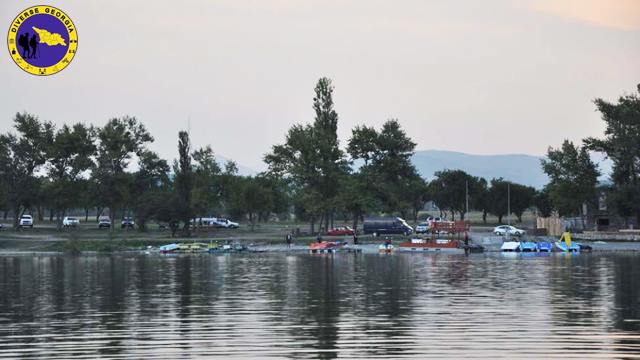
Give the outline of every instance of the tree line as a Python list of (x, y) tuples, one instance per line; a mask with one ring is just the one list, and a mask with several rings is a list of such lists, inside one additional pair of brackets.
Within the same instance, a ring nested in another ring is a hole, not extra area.
[(583, 204), (595, 201), (599, 170), (589, 156), (589, 151), (602, 151), (614, 161), (611, 189), (616, 211), (625, 216), (636, 215), (640, 220), (640, 192), (638, 188), (640, 165), (640, 100), (636, 94), (622, 96), (616, 105), (597, 98), (595, 102), (607, 126), (604, 139), (588, 138), (579, 147), (567, 140), (558, 149), (550, 148), (541, 165), (551, 180), (542, 190), (498, 178), (488, 181), (459, 170), (445, 170), (436, 173), (431, 181), (425, 180), (410, 161), (416, 146), (396, 119), (390, 119), (378, 129), (364, 125), (354, 127), (345, 147), (341, 146), (337, 133), (339, 115), (334, 107), (332, 81), (321, 77), (314, 88), (313, 108), (316, 116), (311, 123), (293, 125), (288, 131), (284, 142), (274, 146), (264, 157), (268, 170), (254, 176), (240, 176), (235, 162), (218, 163), (210, 146), (193, 149), (187, 131), (178, 132), (178, 158), (169, 162), (148, 148), (154, 139), (145, 126), (134, 117), (112, 118), (102, 127), (79, 123), (58, 128), (28, 113), (17, 113), (13, 121), (15, 132), (0, 134), (0, 205), (5, 217), (11, 213), (16, 229), (22, 213), (31, 212), (41, 219), (47, 216), (61, 227), (63, 218), (69, 211), (83, 209), (86, 217), (93, 211), (97, 219), (107, 210), (113, 226), (117, 216), (133, 215), (140, 230), (145, 230), (149, 221), (165, 222), (174, 234), (179, 230), (188, 235), (195, 219), (212, 214), (221, 214), (248, 222), (251, 226), (274, 217), (287, 218), (293, 213), (298, 220), (308, 222), (311, 234), (333, 227), (335, 219), (351, 219), (355, 228), (366, 215), (398, 215), (416, 221), (426, 202), (431, 201), (452, 218), (464, 219), (468, 210), (481, 211), (485, 222), (489, 213), (497, 216), (500, 223), (510, 210), (520, 222), (526, 209), (535, 207), (540, 215), (583, 215)]
[[(605, 129), (603, 138), (591, 137), (583, 139), (581, 144), (576, 144), (566, 139), (559, 148), (549, 148), (546, 159), (542, 161), (543, 169), (551, 180), (543, 189), (549, 208), (562, 216), (580, 216), (584, 219), (586, 209), (599, 209), (599, 193), (604, 193), (606, 198), (605, 203), (608, 214), (620, 216), (628, 223), (631, 218), (635, 218), (636, 224), (640, 224), (640, 83), (636, 93), (622, 94), (614, 103), (597, 97), (594, 101), (595, 106), (605, 124)], [(599, 183), (598, 178), (601, 174), (599, 167), (591, 159), (588, 152), (600, 152), (612, 161), (612, 172), (605, 183)]]

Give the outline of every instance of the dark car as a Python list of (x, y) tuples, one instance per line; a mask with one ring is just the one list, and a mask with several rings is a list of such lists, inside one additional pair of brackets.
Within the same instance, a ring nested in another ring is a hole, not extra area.
[(332, 236), (354, 235), (354, 230), (348, 226), (338, 226), (327, 231), (327, 235)]
[(132, 217), (124, 217), (122, 221), (121, 222), (121, 228), (134, 228), (135, 223)]
[(365, 234), (372, 234), (375, 236), (382, 234), (399, 234), (408, 235), (413, 233), (413, 228), (407, 224), (405, 220), (401, 218), (397, 217), (389, 217), (387, 218), (375, 218), (365, 219), (363, 225), (363, 229)]

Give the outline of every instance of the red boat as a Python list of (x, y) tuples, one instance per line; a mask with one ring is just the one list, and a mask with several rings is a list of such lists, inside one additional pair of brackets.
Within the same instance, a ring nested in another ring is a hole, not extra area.
[(311, 253), (322, 253), (335, 252), (336, 249), (341, 246), (335, 242), (327, 241), (323, 241), (321, 242), (314, 242), (309, 244), (309, 249)]

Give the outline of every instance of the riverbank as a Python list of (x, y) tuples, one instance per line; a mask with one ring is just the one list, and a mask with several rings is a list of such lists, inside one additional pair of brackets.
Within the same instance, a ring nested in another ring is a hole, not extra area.
[[(118, 229), (113, 232), (83, 229), (75, 229), (60, 231), (53, 229), (30, 229), (18, 231), (6, 230), (0, 231), (0, 255), (86, 254), (130, 252), (157, 252), (159, 247), (170, 243), (191, 242), (215, 242), (219, 244), (229, 242), (243, 244), (257, 251), (279, 252), (286, 251), (306, 251), (309, 244), (317, 239), (313, 236), (299, 236), (294, 238), (293, 248), (286, 247), (284, 236), (292, 227), (265, 226), (252, 231), (248, 229), (211, 229), (195, 231), (191, 237), (171, 237), (169, 232), (156, 230), (144, 232)], [(640, 251), (640, 242), (611, 239), (607, 241), (592, 241), (580, 239), (580, 242), (591, 245), (595, 251)], [(482, 245), (488, 253), (498, 251), (505, 238), (493, 235), (485, 229), (472, 229), (470, 236), (471, 243)], [(365, 251), (375, 252), (383, 239), (363, 235), (358, 237)], [(329, 237), (325, 235), (324, 240), (344, 240), (352, 243), (352, 238), (348, 236)], [(528, 239), (537, 240), (556, 241), (553, 237), (527, 237)], [(404, 236), (389, 236), (394, 243), (406, 240)], [(576, 233), (575, 240), (579, 238)]]

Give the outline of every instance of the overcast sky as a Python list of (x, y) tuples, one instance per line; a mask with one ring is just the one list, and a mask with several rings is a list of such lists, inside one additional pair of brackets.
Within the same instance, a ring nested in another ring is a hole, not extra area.
[[(273, 144), (283, 142), (285, 133), (292, 124), (313, 121), (313, 87), (320, 76), (333, 78), (335, 107), (340, 116), (339, 133), (344, 146), (355, 124), (379, 126), (389, 118), (397, 118), (421, 149), (440, 149), (482, 154), (523, 153), (541, 155), (549, 145), (558, 146), (564, 138), (575, 140), (602, 133), (603, 125), (591, 102), (596, 96), (614, 100), (621, 93), (634, 91), (640, 80), (640, 0), (463, 1), (306, 1), (302, 0), (152, 1), (48, 1), (68, 13), (78, 29), (78, 53), (69, 67), (54, 76), (38, 77), (25, 73), (14, 64), (7, 51), (0, 58), (0, 131), (9, 131), (15, 112), (28, 111), (57, 124), (83, 122), (103, 125), (109, 118), (132, 114), (146, 124), (156, 139), (151, 148), (170, 160), (177, 156), (177, 131), (187, 128), (189, 118), (194, 146), (211, 145), (216, 153), (255, 169), (263, 169), (262, 158)], [(1, 0), (0, 19), (6, 30), (17, 13), (32, 4), (21, 1)]]

